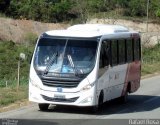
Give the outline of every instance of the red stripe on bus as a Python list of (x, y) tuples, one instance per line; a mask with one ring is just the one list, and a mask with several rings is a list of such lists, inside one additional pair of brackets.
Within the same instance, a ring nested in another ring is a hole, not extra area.
[(131, 88), (130, 88), (132, 93), (133, 92), (134, 92), (139, 88), (140, 84), (140, 74), (141, 74), (140, 70), (141, 72), (140, 67), (141, 62), (140, 61), (137, 61), (133, 62), (129, 64), (128, 65), (125, 79), (124, 83), (125, 81), (124, 85), (121, 96), (122, 96), (126, 93), (129, 81), (131, 84)]

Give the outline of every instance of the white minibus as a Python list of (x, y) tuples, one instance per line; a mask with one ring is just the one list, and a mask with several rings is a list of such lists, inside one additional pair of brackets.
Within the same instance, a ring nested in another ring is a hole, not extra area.
[(128, 93), (132, 93), (136, 91), (140, 86), (141, 68), (141, 46), (140, 33), (133, 31), (129, 31), (126, 27), (118, 25), (90, 24), (78, 24), (70, 27), (64, 30), (56, 30), (48, 31), (44, 33), (38, 38), (33, 55), (31, 62), (30, 68), (29, 83), (29, 100), (38, 103), (40, 110), (47, 110), (50, 104), (57, 105), (65, 105), (85, 107), (91, 107), (95, 111), (105, 102), (119, 97), (122, 101), (126, 101)]

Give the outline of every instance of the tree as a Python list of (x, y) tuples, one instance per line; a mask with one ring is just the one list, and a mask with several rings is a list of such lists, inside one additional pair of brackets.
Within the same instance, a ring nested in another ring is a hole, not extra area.
[(130, 14), (130, 16), (146, 16), (146, 0), (131, 0), (129, 3), (129, 9), (128, 7)]
[(1, 12), (5, 12), (5, 10), (9, 7), (10, 3), (10, 0), (0, 0), (0, 10)]
[(56, 20), (57, 21), (61, 21), (66, 20), (70, 17), (68, 17), (69, 12), (72, 7), (72, 2), (68, 0), (61, 0), (61, 2), (57, 2), (54, 4), (52, 4), (51, 9), (51, 13), (53, 13), (53, 15), (52, 15)]
[[(130, 16), (134, 17), (135, 16), (144, 17), (146, 16), (147, 0), (0, 0), (0, 4), (1, 8), (0, 7), (0, 12), (4, 13), (9, 16), (15, 18), (22, 18), (29, 19), (46, 22), (59, 22), (73, 19), (78, 18), (80, 23), (85, 23), (89, 16), (87, 15), (91, 15), (94, 13), (105, 12), (109, 12), (114, 11), (121, 15)], [(150, 0), (149, 9), (149, 17), (157, 18), (158, 17), (159, 19), (160, 4), (160, 0)]]

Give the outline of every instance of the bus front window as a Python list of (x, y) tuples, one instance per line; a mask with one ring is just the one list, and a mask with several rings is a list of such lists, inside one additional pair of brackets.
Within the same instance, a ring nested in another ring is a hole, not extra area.
[(96, 52), (97, 46), (97, 41), (85, 40), (75, 40), (59, 39), (45, 38), (41, 38), (39, 41), (35, 54), (34, 62), (34, 66), (37, 71), (40, 71), (45, 72), (47, 69), (47, 72), (58, 73), (77, 73), (86, 74), (90, 72), (93, 68), (95, 63)]
[[(85, 74), (90, 72), (94, 66), (95, 62), (96, 51), (97, 47), (97, 43), (96, 41), (82, 40), (69, 40), (67, 46), (65, 53), (63, 67), (62, 69), (68, 69), (66, 71), (68, 72), (69, 67), (70, 67), (74, 70), (76, 71), (74, 72)], [(70, 57), (71, 59), (71, 61), (67, 58)], [(73, 62), (73, 67), (72, 65)], [(68, 62), (70, 63), (67, 63)]]
[(47, 67), (48, 66), (50, 65), (51, 67), (55, 67), (54, 70), (55, 72), (59, 72), (61, 70), (62, 60), (62, 54), (64, 53), (64, 49), (66, 41), (66, 40), (53, 39), (47, 38), (41, 38), (38, 43), (35, 55), (34, 62), (34, 66), (36, 70), (41, 71), (45, 71)]

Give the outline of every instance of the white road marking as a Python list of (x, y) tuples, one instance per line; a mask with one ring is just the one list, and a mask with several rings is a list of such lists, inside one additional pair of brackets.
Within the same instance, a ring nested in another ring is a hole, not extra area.
[(150, 102), (159, 98), (160, 98), (160, 95), (156, 95), (156, 97), (154, 97), (143, 102), (144, 104)]

